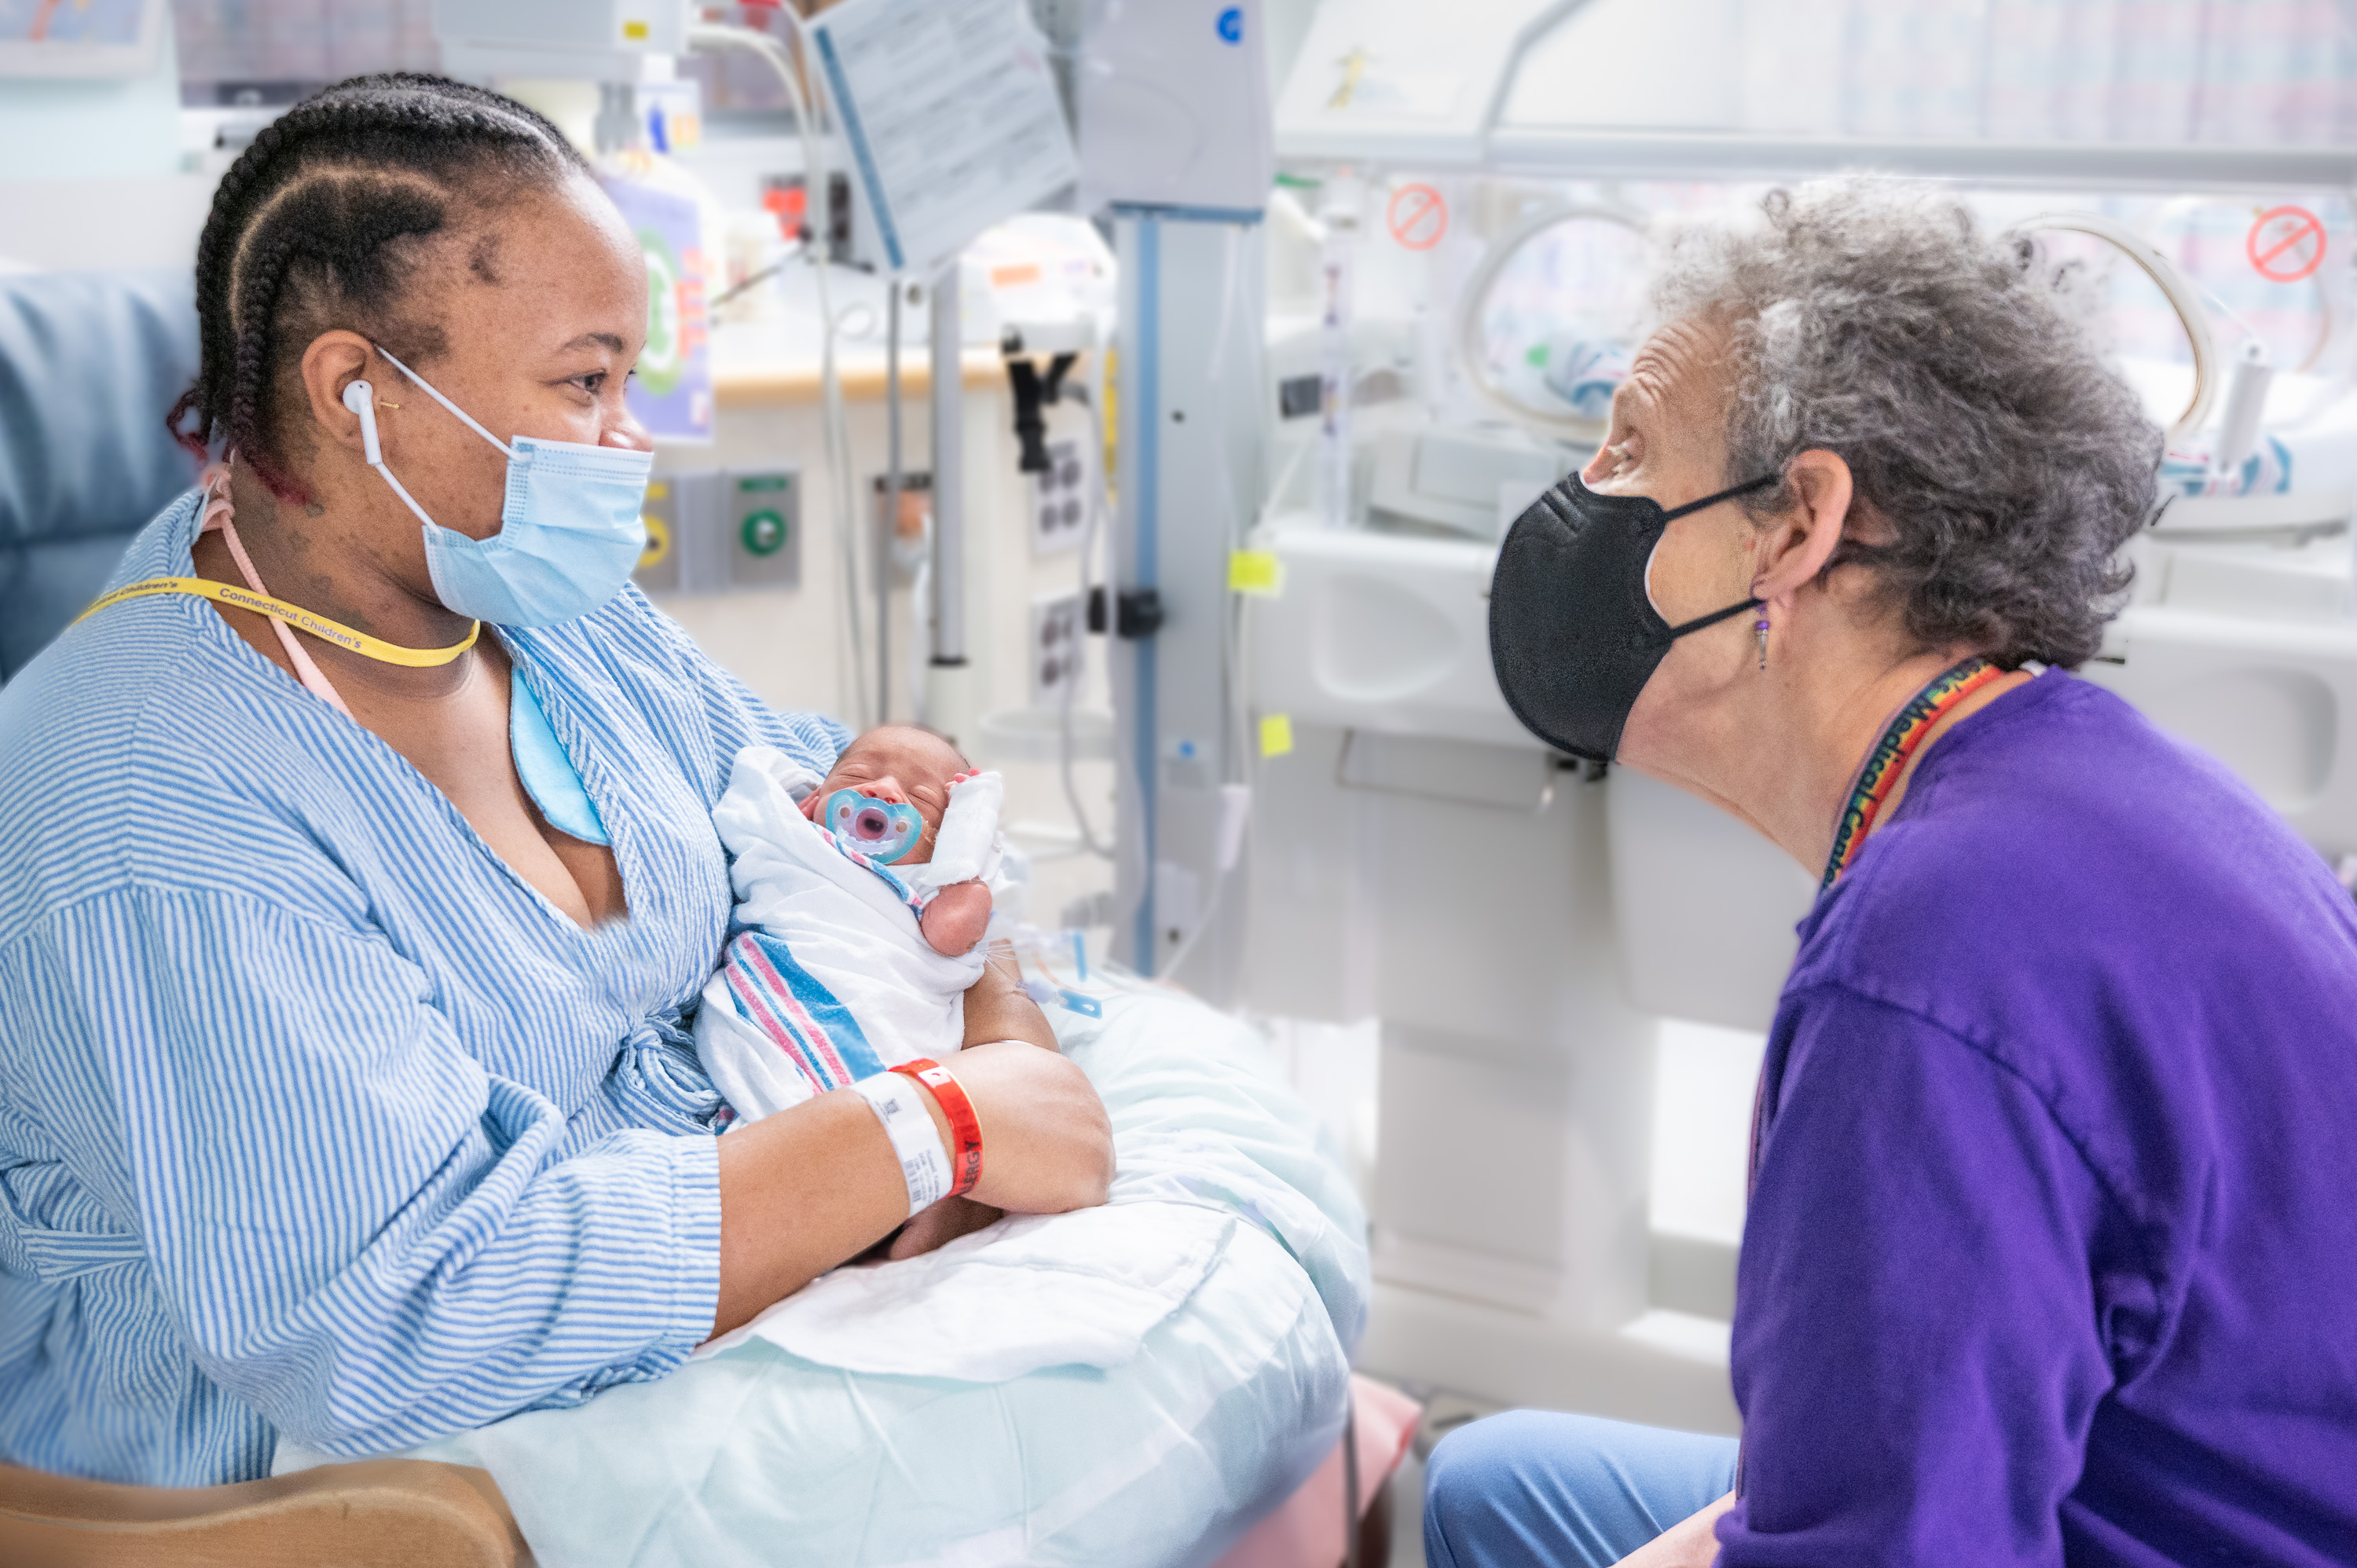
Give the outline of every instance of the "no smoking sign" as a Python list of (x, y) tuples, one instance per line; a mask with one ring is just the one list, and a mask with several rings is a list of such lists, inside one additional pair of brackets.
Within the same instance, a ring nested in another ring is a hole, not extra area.
[(2270, 281), (2287, 284), (2301, 282), (2315, 274), (2323, 263), (2327, 244), (2324, 226), (2315, 214), (2301, 207), (2287, 205), (2264, 211), (2253, 225), (2246, 239), (2246, 256), (2255, 269)]
[(1427, 251), (1438, 243), (1448, 230), (1448, 209), (1441, 193), (1431, 185), (1419, 182), (1401, 186), (1391, 195), (1385, 209), (1386, 225), (1393, 238), (1402, 246), (1412, 251)]

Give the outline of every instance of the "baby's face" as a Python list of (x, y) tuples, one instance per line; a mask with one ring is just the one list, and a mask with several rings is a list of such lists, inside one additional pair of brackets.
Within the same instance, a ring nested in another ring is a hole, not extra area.
[(943, 738), (910, 725), (885, 725), (859, 736), (842, 754), (825, 780), (802, 802), (804, 816), (818, 822), (826, 800), (839, 789), (850, 789), (879, 800), (913, 806), (924, 824), (919, 843), (898, 864), (929, 863), (952, 784), (967, 771), (966, 760)]

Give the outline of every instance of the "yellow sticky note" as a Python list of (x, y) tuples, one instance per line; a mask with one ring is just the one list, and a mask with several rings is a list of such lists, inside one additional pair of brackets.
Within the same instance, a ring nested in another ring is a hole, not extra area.
[(1283, 562), (1275, 552), (1265, 550), (1243, 550), (1231, 553), (1227, 585), (1232, 592), (1273, 596), (1281, 596), (1283, 585)]
[(1289, 754), (1294, 748), (1294, 739), (1289, 714), (1265, 714), (1259, 721), (1258, 731), (1260, 755), (1265, 759)]
[(651, 37), (651, 26), (647, 21), (636, 18), (624, 20), (620, 26), (625, 41), (637, 42), (647, 41)]

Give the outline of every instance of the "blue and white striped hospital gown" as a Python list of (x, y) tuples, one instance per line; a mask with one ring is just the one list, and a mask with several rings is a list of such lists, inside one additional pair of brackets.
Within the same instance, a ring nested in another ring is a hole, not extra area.
[[(501, 634), (611, 831), (630, 918), (586, 932), (511, 872), (404, 758), (261, 659), (205, 601), (176, 595), (124, 603), (69, 630), (0, 693), (0, 1458), (56, 1472), (185, 1486), (264, 1474), (278, 1433), (328, 1454), (376, 1453), (668, 1370), (707, 1334), (716, 1297), (719, 1213), (713, 1093), (678, 1026), (719, 954), (731, 904), (724, 854), (708, 817), (739, 747), (768, 741), (824, 773), (846, 736), (831, 722), (774, 714), (632, 589), (596, 615), (554, 629)], [(138, 535), (113, 583), (188, 573), (199, 508), (191, 495)]]

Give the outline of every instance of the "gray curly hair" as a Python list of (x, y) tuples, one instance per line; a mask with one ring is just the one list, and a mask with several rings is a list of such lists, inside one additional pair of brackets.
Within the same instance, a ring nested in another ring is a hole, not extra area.
[[(1759, 204), (1764, 222), (1702, 221), (1669, 231), (1650, 293), (1658, 317), (1715, 317), (1731, 328), (1736, 363), (1728, 431), (1728, 483), (1778, 471), (1804, 449), (1829, 449), (1851, 467), (1857, 507), (1884, 523), (1884, 543), (1845, 539), (1832, 564), (1869, 567), (1910, 636), (1925, 647), (1968, 645), (2009, 669), (2029, 660), (2073, 668), (2095, 654), (2131, 577), (2118, 553), (2153, 511), (2162, 437), (2126, 383), (2104, 362), (2083, 311), (2025, 237), (1987, 235), (1953, 197), (1887, 178), (1850, 177), (1771, 191)], [(1744, 499), (1755, 519), (1790, 509), (1795, 499), (1782, 483)]]

